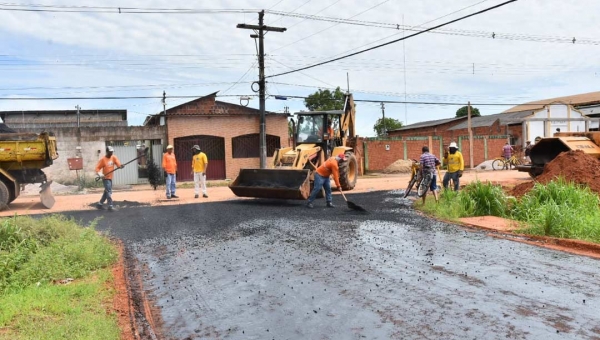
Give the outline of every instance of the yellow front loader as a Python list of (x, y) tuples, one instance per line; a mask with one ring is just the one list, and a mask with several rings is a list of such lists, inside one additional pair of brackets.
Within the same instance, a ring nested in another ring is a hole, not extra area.
[[(236, 196), (247, 197), (306, 200), (310, 194), (314, 179), (314, 171), (330, 157), (341, 153), (345, 153), (347, 160), (340, 165), (340, 183), (343, 190), (351, 190), (355, 187), (358, 175), (358, 165), (351, 142), (355, 141), (355, 107), (352, 94), (346, 94), (344, 110), (301, 112), (295, 114), (297, 118), (294, 122), (294, 146), (276, 150), (273, 156), (273, 160), (268, 169), (241, 169), (239, 175), (229, 186)], [(329, 129), (328, 120), (332, 122), (332, 134)]]

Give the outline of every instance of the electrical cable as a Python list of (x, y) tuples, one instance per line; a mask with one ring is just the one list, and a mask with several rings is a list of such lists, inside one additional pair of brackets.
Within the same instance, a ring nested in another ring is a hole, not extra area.
[[(337, 23), (333, 25), (332, 25), (312, 34), (307, 36), (288, 44), (284, 45), (274, 49), (272, 52), (274, 52), (284, 48), (295, 44), (301, 41), (305, 40), (321, 33), (340, 24), (341, 23)], [(349, 18), (350, 19), (367, 12), (388, 2), (389, 2), (389, 0), (385, 0), (381, 2)]]
[(369, 48), (336, 58), (330, 60), (307, 66), (298, 69), (285, 72), (278, 74), (267, 76), (264, 78), (270, 78), (284, 75), (301, 71), (323, 65), (343, 59), (356, 55), (360, 54), (392, 44), (401, 41), (408, 39), (450, 24), (464, 20), (471, 17), (479, 15), (492, 10), (497, 9), (504, 6), (519, 0), (510, 0), (502, 3), (456, 19), (452, 20), (430, 28), (417, 32), (395, 40), (391, 41)]

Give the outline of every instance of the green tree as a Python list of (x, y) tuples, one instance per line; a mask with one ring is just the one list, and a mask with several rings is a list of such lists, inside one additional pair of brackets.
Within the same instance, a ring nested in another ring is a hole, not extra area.
[[(462, 117), (467, 117), (468, 115), (468, 106), (464, 106), (462, 107), (456, 111), (456, 116), (457, 118)], [(481, 115), (478, 109), (474, 107), (471, 107), (471, 116), (474, 117), (481, 116)]]
[(338, 86), (334, 91), (326, 90), (320, 90), (308, 96), (304, 101), (305, 105), (309, 111), (341, 110), (345, 109), (344, 108), (344, 94)]
[(385, 121), (385, 127), (383, 118), (379, 118), (376, 122), (374, 126), (374, 130), (379, 138), (384, 136), (386, 131), (389, 131), (398, 129), (402, 127), (403, 126), (402, 122), (396, 119), (392, 118), (387, 118), (386, 116)]

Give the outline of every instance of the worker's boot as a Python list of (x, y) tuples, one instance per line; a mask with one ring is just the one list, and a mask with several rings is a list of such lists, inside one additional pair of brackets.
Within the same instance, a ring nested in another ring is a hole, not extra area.
[(325, 205), (329, 208), (335, 208), (335, 207), (332, 202), (327, 202), (327, 205)]
[(306, 207), (310, 209), (314, 208), (314, 205), (313, 204), (309, 202), (310, 203), (307, 203)]

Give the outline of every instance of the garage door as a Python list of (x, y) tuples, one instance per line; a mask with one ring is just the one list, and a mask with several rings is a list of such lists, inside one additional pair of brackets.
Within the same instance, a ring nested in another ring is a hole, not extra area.
[(220, 180), (225, 179), (225, 142), (223, 137), (201, 135), (178, 138), (174, 140), (174, 151), (176, 155), (178, 168), (178, 181), (193, 181), (193, 176), (191, 175), (192, 145), (199, 145), (201, 149), (207, 156), (209, 163), (207, 174), (207, 180)]

